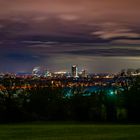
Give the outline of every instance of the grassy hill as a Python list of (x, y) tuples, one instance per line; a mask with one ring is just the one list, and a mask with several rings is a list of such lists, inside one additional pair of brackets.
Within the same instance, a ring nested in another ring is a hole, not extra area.
[(140, 125), (107, 125), (81, 124), (64, 124), (44, 123), (46, 124), (40, 123), (31, 123), (29, 124), (12, 124), (0, 125), (0, 140), (139, 140), (140, 138)]

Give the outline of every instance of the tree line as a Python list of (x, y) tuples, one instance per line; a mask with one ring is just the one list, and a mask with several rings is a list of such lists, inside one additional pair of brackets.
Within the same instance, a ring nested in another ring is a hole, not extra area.
[(11, 88), (12, 82), (10, 78), (5, 78), (1, 83), (6, 89), (0, 92), (0, 122), (11, 122), (34, 121), (76, 121), (111, 122), (136, 122), (136, 123), (140, 122), (140, 77), (136, 77), (133, 81), (132, 85), (128, 88), (123, 91), (116, 94), (110, 94), (105, 91), (100, 91), (96, 93), (92, 92), (90, 96), (83, 96), (83, 94), (74, 94), (70, 97), (66, 97), (64, 91), (62, 87), (52, 87), (51, 85), (47, 87), (43, 87), (37, 86), (31, 89), (21, 89), (17, 90)]

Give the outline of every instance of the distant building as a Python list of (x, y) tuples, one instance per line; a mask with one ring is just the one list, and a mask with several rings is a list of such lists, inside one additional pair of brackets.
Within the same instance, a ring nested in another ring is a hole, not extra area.
[(74, 77), (74, 78), (78, 77), (78, 67), (75, 65), (73, 65), (72, 68), (72, 77)]
[(53, 76), (59, 78), (65, 77), (67, 72), (63, 71), (57, 71), (59, 72), (55, 72), (54, 71)]
[(81, 75), (81, 77), (86, 78), (87, 76), (87, 70), (83, 69), (85, 70), (82, 70)]
[(41, 74), (41, 72), (40, 67), (34, 67), (32, 71), (32, 75), (35, 76), (40, 76)]
[(50, 71), (46, 70), (44, 74), (44, 77), (52, 77), (52, 73)]

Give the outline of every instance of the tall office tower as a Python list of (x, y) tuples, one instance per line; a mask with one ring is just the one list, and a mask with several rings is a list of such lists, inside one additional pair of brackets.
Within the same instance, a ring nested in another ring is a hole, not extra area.
[(82, 70), (81, 75), (81, 77), (86, 78), (87, 76), (87, 70), (83, 69), (85, 70)]
[(75, 65), (73, 65), (72, 68), (72, 77), (74, 77), (74, 78), (78, 77), (78, 67)]

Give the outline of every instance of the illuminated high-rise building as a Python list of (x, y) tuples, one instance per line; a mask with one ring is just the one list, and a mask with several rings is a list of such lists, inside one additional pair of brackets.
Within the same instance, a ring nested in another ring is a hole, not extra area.
[(87, 76), (87, 72), (84, 68), (84, 70), (82, 70), (81, 75), (81, 77), (86, 78)]
[(73, 65), (72, 68), (72, 77), (74, 77), (74, 78), (78, 77), (78, 67), (75, 65)]

